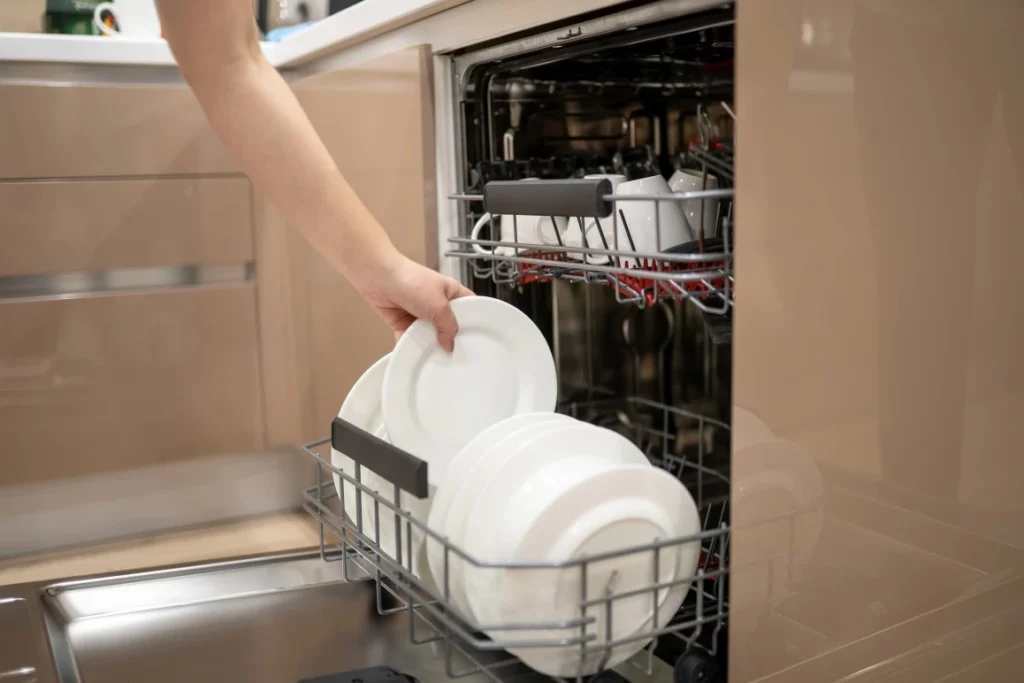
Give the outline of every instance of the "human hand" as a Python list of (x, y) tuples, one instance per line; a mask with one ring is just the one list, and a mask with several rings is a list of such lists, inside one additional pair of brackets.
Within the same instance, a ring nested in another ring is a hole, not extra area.
[(450, 306), (450, 300), (467, 296), (473, 296), (473, 292), (450, 277), (444, 276), (397, 253), (394, 257), (381, 265), (371, 268), (358, 279), (357, 288), (370, 305), (387, 323), (394, 331), (396, 339), (417, 319), (427, 319), (433, 323), (437, 331), (438, 343), (448, 352), (453, 351), (455, 337), (458, 331), (458, 324)]

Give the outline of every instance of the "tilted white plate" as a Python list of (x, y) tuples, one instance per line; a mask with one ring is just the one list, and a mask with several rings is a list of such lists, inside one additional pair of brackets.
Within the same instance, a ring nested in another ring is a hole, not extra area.
[[(338, 417), (386, 441), (390, 439), (384, 427), (381, 405), (381, 391), (390, 356), (385, 356), (373, 364), (355, 383), (341, 406)], [(395, 559), (399, 557), (394, 513), (381, 505), (379, 535), (377, 539), (376, 511), (375, 500), (369, 495), (363, 493), (360, 497), (362, 510), (361, 525), (363, 534), (373, 540), (378, 540), (382, 552)], [(394, 502), (394, 485), (365, 466), (360, 471), (360, 480), (363, 485), (378, 493), (386, 500)], [(400, 507), (421, 521), (426, 519), (431, 505), (432, 495), (425, 499), (420, 499), (406, 492), (400, 492)], [(358, 519), (356, 487), (346, 483), (343, 496), (341, 478), (335, 473), (333, 477), (339, 497), (343, 497), (345, 513), (354, 525)], [(355, 461), (332, 448), (331, 463), (351, 477), (356, 478)], [(423, 534), (412, 526), (413, 572), (419, 576)], [(401, 557), (403, 566), (409, 567), (408, 555), (407, 525), (403, 523), (401, 528), (402, 548)]]
[(427, 462), (429, 481), (436, 486), (442, 482), (450, 460), (475, 436), (495, 423), (514, 415), (555, 410), (557, 385), (554, 362), (546, 340), (531, 319), (517, 308), (493, 298), (468, 297), (452, 301), (451, 306), (459, 325), (453, 354), (446, 353), (437, 342), (435, 328), (426, 320), (415, 321), (397, 342), (385, 373), (382, 404), (385, 425), (393, 444)]

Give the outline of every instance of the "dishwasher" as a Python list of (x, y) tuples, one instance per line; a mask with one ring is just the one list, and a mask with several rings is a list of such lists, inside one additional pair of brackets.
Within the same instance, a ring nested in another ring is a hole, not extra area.
[[(464, 282), (479, 294), (500, 298), (526, 312), (543, 331), (553, 351), (559, 380), (559, 411), (614, 430), (633, 440), (653, 463), (681, 479), (698, 506), (703, 525), (699, 535), (621, 551), (654, 554), (698, 540), (701, 560), (681, 610), (664, 626), (630, 637), (651, 642), (624, 667), (646, 677), (668, 664), (677, 683), (726, 681), (728, 618), (731, 317), (734, 302), (733, 245), (734, 152), (733, 8), (727, 5), (683, 17), (663, 16), (667, 8), (655, 5), (631, 15), (644, 23), (623, 23), (620, 15), (552, 34), (477, 49), (453, 57), (453, 91), (456, 95), (458, 191), (450, 196), (459, 228), (449, 237), (444, 257), (457, 260)], [(407, 612), (411, 640), (437, 646), (449, 677), (477, 675), (491, 681), (508, 681), (515, 659), (493, 655), (526, 642), (514, 635), (530, 624), (509, 622), (496, 629), (509, 636), (493, 639), (478, 633), (451, 601), (447, 577), (434, 577), (436, 588), (418, 579), (412, 572), (411, 537), (417, 532), (444, 546), (445, 555), (490, 568), (504, 565), (482, 564), (409, 515), (396, 512), (397, 553), (392, 557), (376, 543), (381, 530), (337, 514), (344, 506), (330, 478), (341, 473), (317, 452), (327, 440), (305, 449), (318, 463), (317, 484), (306, 492), (306, 507), (321, 523), (321, 534), (342, 540), (320, 546), (324, 559), (348, 558), (345, 569), (375, 576), (380, 613)], [(395, 512), (400, 488), (424, 497), (426, 486), (418, 460), (379, 443), (339, 419), (333, 424), (332, 445), (395, 484), (395, 491), (374, 492), (362, 484), (359, 466), (354, 477), (342, 475), (341, 496), (371, 497), (373, 505)], [(580, 662), (608, 655), (621, 642), (601, 642), (586, 628), (588, 600), (582, 599), (577, 622), (560, 626), (550, 641), (532, 640), (531, 647), (578, 646)], [(673, 193), (612, 194), (613, 184), (654, 177), (682, 180)], [(678, 206), (688, 225), (687, 241), (675, 243), (662, 204)], [(545, 242), (529, 238), (531, 215), (558, 226)], [(640, 222), (630, 206), (652, 206), (653, 223)], [(586, 558), (556, 565), (588, 574)], [(608, 597), (603, 614), (613, 620), (614, 598)], [(611, 671), (593, 680), (626, 680)], [(666, 588), (653, 580), (647, 592)]]
[[(950, 58), (940, 66), (880, 58), (855, 82), (838, 33), (844, 7), (872, 20), (870, 4), (830, 0), (788, 3), (746, 2), (738, 32), (735, 4), (699, 0), (625, 3), (472, 45), (433, 51), (436, 128), (440, 267), (480, 294), (499, 298), (529, 314), (551, 346), (559, 380), (559, 411), (619, 432), (685, 485), (699, 508), (702, 530), (693, 536), (622, 549), (622, 555), (654, 556), (673, 544), (700, 543), (701, 557), (681, 607), (665, 626), (634, 634), (647, 645), (630, 660), (591, 676), (559, 678), (592, 683), (871, 682), (1018, 680), (1024, 636), (1020, 496), (998, 508), (900, 487), (869, 469), (888, 410), (874, 407), (876, 381), (914, 421), (886, 426), (899, 437), (918, 438), (932, 403), (922, 391), (906, 393), (897, 363), (871, 365), (886, 350), (904, 364), (930, 349), (893, 345), (892, 329), (875, 320), (875, 283), (886, 306), (919, 293), (921, 255), (864, 249), (861, 222), (869, 222), (856, 154), (868, 152), (886, 203), (908, 212), (883, 215), (914, 243), (942, 226), (938, 211), (915, 223), (907, 206), (949, 185), (887, 186), (891, 175), (930, 177), (927, 159), (941, 158), (931, 144), (905, 156), (889, 115), (890, 91), (872, 92), (872, 83), (911, 89), (910, 73), (944, 70), (942, 86), (980, 82), (988, 69), (1004, 75), (1013, 61), (996, 55), (960, 65), (967, 41), (953, 54), (943, 33), (930, 54)], [(556, 641), (517, 643), (515, 634), (538, 626), (509, 623), (485, 636), (457, 609), (444, 576), (429, 585), (413, 572), (412, 537), (421, 533), (467, 563), (475, 560), (396, 506), (401, 494), (427, 495), (425, 464), (337, 419), (328, 437), (303, 449), (316, 478), (302, 493), (304, 506), (319, 526), (319, 547), (309, 552), (10, 587), (0, 598), (0, 679), (42, 683), (229, 681), (260, 683), (491, 682), (550, 681), (505, 652), (527, 646), (574, 647), (581, 661), (603, 660), (615, 644), (594, 637), (586, 599)], [(746, 399), (783, 438), (806, 445), (811, 495), (765, 511), (748, 497), (750, 440), (767, 427), (742, 408)], [(986, 477), (1002, 485), (1019, 458), (1019, 408), (985, 405), (980, 440), (958, 460), (907, 447), (913, 462), (968, 465), (992, 455), (1000, 469)], [(994, 192), (983, 204), (1007, 217), (987, 226), (1003, 231), (995, 247), (1011, 273), (1020, 208)], [(351, 496), (396, 520), (394, 555), (381, 546), (379, 525), (342, 515)], [(886, 15), (863, 25), (870, 58), (878, 40), (912, 46), (926, 39), (888, 30), (894, 19)], [(634, 206), (676, 205), (685, 219), (686, 240), (673, 235), (655, 207), (652, 224), (636, 224)], [(925, 14), (962, 31), (977, 9), (936, 2)], [(909, 324), (940, 339), (951, 332), (949, 306)], [(670, 184), (671, 193), (621, 195), (614, 188), (650, 177)], [(993, 374), (1009, 380), (1019, 344), (993, 347)], [(737, 191), (743, 192), (741, 220), (762, 209), (761, 233), (736, 226)], [(982, 329), (1014, 341), (1002, 306)], [(853, 86), (886, 117), (857, 119)], [(361, 478), (369, 464), (395, 488), (373, 491)], [(330, 465), (332, 447), (357, 461), (353, 476)], [(739, 103), (734, 59), (737, 34), (744, 51)], [(744, 184), (735, 188), (736, 152), (744, 144)], [(837, 313), (835, 298), (844, 294), (862, 307)], [(741, 283), (737, 294), (736, 243), (744, 248)], [(823, 147), (807, 154), (794, 143), (803, 138)], [(558, 565), (587, 573), (588, 558)], [(546, 238), (535, 227), (547, 221), (557, 229)], [(612, 616), (612, 596), (595, 605)], [(940, 260), (924, 273), (938, 274), (949, 262)], [(978, 136), (948, 136), (947, 146)], [(947, 122), (970, 113), (956, 106)], [(947, 191), (942, 210), (960, 196)]]

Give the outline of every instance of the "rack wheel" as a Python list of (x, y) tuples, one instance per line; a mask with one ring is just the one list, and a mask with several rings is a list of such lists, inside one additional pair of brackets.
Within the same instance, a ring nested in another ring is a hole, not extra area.
[(720, 666), (709, 654), (700, 649), (692, 648), (682, 655), (675, 664), (673, 678), (674, 683), (724, 683)]

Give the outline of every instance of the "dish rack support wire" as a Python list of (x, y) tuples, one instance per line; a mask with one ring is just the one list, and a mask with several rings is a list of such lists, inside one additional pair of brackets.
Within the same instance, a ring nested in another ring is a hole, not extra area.
[[(475, 278), (490, 279), (496, 284), (514, 286), (557, 279), (612, 287), (618, 302), (647, 307), (662, 299), (688, 300), (707, 313), (727, 314), (735, 302), (733, 201), (735, 188), (709, 189), (667, 194), (614, 195), (610, 180), (585, 178), (569, 180), (493, 181), (486, 184), (481, 194), (452, 194), (448, 198), (468, 205), (460, 212), (469, 223), (479, 214), (467, 206), (482, 203), (484, 215), (489, 215), (491, 236), (503, 237), (499, 217), (512, 217), (512, 239), (479, 239), (472, 229), (448, 240), (452, 247), (445, 255), (467, 261)], [(682, 219), (695, 240), (673, 245), (662, 222), (662, 204), (668, 203), (681, 207), (698, 205), (698, 217), (712, 206), (718, 206), (715, 222), (719, 235), (704, 235), (703, 220), (691, 221), (681, 209)], [(555, 229), (552, 243), (539, 244), (520, 239), (520, 216), (549, 217), (553, 226), (559, 216), (569, 220), (565, 235), (579, 235), (570, 241)], [(630, 225), (623, 207), (636, 202), (653, 205), (654, 226)]]
[[(306, 445), (303, 452), (315, 462), (316, 484), (303, 492), (304, 508), (318, 522), (320, 558), (329, 562), (340, 562), (345, 581), (375, 580), (378, 612), (382, 614), (408, 613), (408, 637), (416, 644), (438, 643), (444, 653), (446, 674), (453, 679), (477, 674), (501, 683), (500, 670), (520, 663), (503, 652), (515, 648), (579, 648), (578, 672), (598, 661), (602, 670), (615, 647), (644, 640), (650, 643), (629, 661), (631, 665), (649, 673), (653, 671), (655, 646), (664, 638), (678, 639), (684, 648), (693, 647), (702, 634), (711, 634), (698, 645), (716, 655), (728, 613), (727, 588), (730, 528), (728, 521), (728, 457), (717, 467), (710, 456), (714, 431), (730, 429), (725, 423), (679, 408), (632, 396), (615, 402), (660, 418), (659, 428), (633, 423), (625, 427), (652, 463), (682, 480), (697, 504), (703, 525), (699, 533), (559, 562), (485, 562), (477, 559), (395, 503), (404, 495), (427, 495), (427, 464), (337, 417), (332, 424), (332, 436)], [(560, 570), (580, 572), (581, 596), (573, 618), (549, 621), (516, 621), (476, 625), (452, 600), (451, 566), (456, 560), (477, 568), (520, 572)], [(593, 563), (649, 553), (653, 580), (639, 589), (588, 598), (587, 581)], [(646, 594), (652, 597), (655, 617), (634, 634), (614, 640), (608, 637), (617, 603)], [(700, 544), (701, 558), (696, 573), (663, 582), (657, 567), (667, 552), (694, 543)], [(431, 579), (414, 564), (416, 538), (441, 545), (444, 561), (442, 576)], [(559, 411), (588, 421), (614, 404), (606, 398), (562, 405)], [(688, 583), (686, 597), (680, 610), (670, 618), (658, 613), (659, 595)], [(376, 473), (396, 484), (388, 491), (373, 490), (363, 482), (363, 468), (372, 461)], [(381, 515), (394, 521), (393, 551), (381, 545)], [(328, 445), (351, 459), (341, 466), (332, 465)], [(372, 524), (363, 512), (365, 504), (372, 508)], [(587, 678), (580, 673), (567, 679), (551, 679), (583, 681)], [(346, 516), (346, 500), (354, 513)]]

